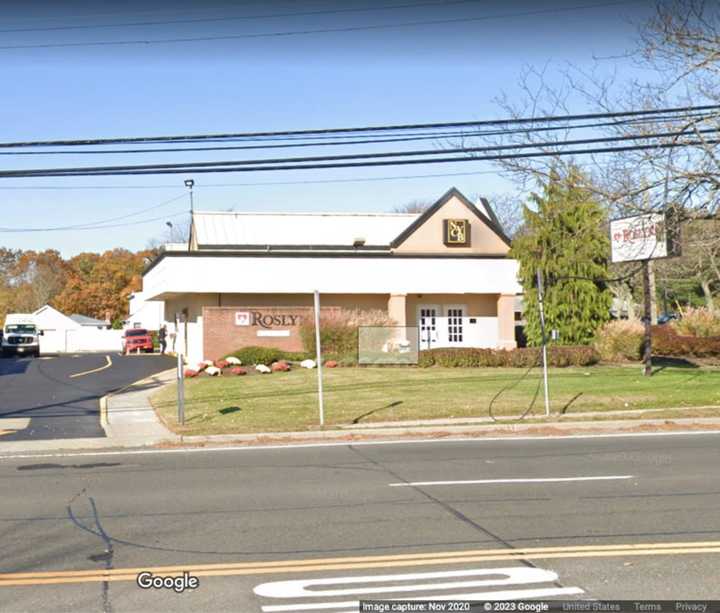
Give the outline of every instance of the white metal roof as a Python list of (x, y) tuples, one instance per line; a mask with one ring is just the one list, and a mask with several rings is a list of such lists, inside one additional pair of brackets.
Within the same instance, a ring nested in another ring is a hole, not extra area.
[(420, 215), (414, 214), (319, 213), (257, 213), (235, 212), (195, 212), (193, 216), (195, 238), (199, 246), (214, 245), (218, 246), (263, 245), (351, 246), (356, 240), (363, 239), (366, 246), (387, 246)]

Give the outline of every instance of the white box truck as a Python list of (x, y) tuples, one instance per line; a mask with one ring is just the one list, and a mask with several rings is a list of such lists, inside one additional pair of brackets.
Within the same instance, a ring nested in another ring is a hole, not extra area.
[(5, 319), (1, 344), (0, 346), (3, 357), (11, 355), (31, 355), (37, 357), (39, 354), (39, 335), (42, 333), (38, 331), (33, 314), (8, 314)]

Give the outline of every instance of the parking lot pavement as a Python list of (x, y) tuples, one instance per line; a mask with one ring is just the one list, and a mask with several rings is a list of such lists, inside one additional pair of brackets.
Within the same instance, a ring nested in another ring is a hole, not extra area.
[(60, 439), (71, 438), (95, 438), (106, 436), (99, 422), (99, 398), (143, 378), (173, 367), (174, 361), (171, 357), (156, 355), (124, 356), (116, 353), (101, 353), (47, 358), (7, 358), (0, 361), (0, 445), (6, 441)]

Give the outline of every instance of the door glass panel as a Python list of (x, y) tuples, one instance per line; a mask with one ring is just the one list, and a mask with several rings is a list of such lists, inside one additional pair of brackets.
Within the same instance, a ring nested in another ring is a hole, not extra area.
[(458, 344), (463, 342), (463, 308), (450, 308), (447, 310), (448, 338), (449, 343)]

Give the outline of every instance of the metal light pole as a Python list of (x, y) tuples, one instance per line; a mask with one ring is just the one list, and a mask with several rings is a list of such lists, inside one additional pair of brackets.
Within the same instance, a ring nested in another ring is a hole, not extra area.
[(538, 299), (539, 308), (542, 343), (543, 371), (544, 392), (545, 410), (545, 417), (549, 417), (550, 413), (548, 380), (547, 361), (547, 350), (543, 294), (543, 280), (539, 267), (536, 272)]
[(192, 215), (194, 208), (193, 196), (193, 192), (194, 180), (192, 179), (185, 179), (184, 184), (189, 190), (190, 205), (190, 209), (191, 215)]

